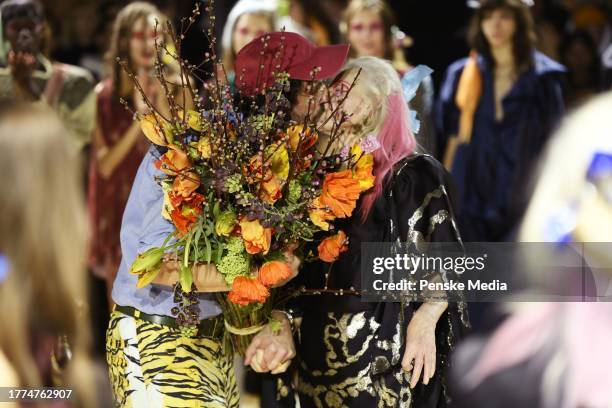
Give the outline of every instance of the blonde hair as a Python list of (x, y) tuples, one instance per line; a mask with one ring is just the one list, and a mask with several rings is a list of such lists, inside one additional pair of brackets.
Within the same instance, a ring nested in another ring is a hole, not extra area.
[(74, 388), (84, 406), (92, 406), (90, 379), (91, 372), (87, 356), (89, 341), (87, 312), (85, 308), (86, 290), (84, 260), (86, 240), (86, 220), (81, 189), (80, 168), (75, 152), (69, 147), (66, 130), (54, 113), (49, 110), (24, 104), (7, 104), (0, 107), (0, 185), (3, 189), (0, 199), (0, 252), (9, 260), (10, 272), (0, 288), (0, 348), (15, 369), (21, 386), (36, 387), (43, 385), (31, 351), (31, 346), (40, 334), (55, 336), (63, 334), (68, 336), (73, 355), (63, 378), (67, 387)]
[(364, 136), (371, 133), (375, 133), (383, 126), (389, 110), (387, 97), (393, 94), (402, 92), (402, 87), (397, 72), (390, 62), (376, 57), (368, 56), (353, 59), (344, 66), (342, 73), (361, 70), (354, 89), (359, 92), (367, 98), (373, 108), (364, 125), (361, 129), (360, 134)]
[(609, 118), (612, 107), (612, 94), (608, 93), (593, 100), (569, 116), (556, 136), (550, 143), (546, 152), (534, 192), (523, 222), (520, 234), (521, 241), (532, 242), (545, 242), (545, 233), (551, 214), (555, 211), (566, 207), (571, 203), (579, 198), (584, 189), (586, 182), (586, 173), (595, 153), (600, 152), (612, 154), (612, 123)]
[(396, 72), (389, 62), (373, 57), (360, 57), (346, 64), (345, 70), (361, 70), (357, 82), (357, 91), (370, 101), (371, 113), (365, 120), (358, 132), (361, 137), (374, 133), (380, 146), (373, 152), (374, 162), (374, 175), (376, 179), (374, 187), (364, 196), (360, 210), (364, 222), (375, 201), (382, 193), (383, 185), (392, 174), (392, 170), (397, 163), (414, 153), (416, 148), (416, 140), (410, 129), (408, 105), (403, 95), (400, 81)]

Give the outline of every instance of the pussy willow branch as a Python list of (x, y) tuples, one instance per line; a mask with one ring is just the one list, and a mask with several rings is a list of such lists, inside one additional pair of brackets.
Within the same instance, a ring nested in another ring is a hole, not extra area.
[[(178, 114), (176, 105), (174, 99), (174, 97), (170, 91), (167, 83), (165, 77), (163, 60), (161, 52), (161, 48), (158, 41), (158, 28), (159, 22), (156, 20), (154, 31), (155, 33), (155, 70), (159, 81), (164, 91), (172, 119), (172, 123), (178, 122)], [(180, 41), (176, 46), (180, 48)], [(163, 29), (161, 33), (164, 33)]]
[[(361, 72), (361, 69), (359, 69), (348, 90), (344, 95), (342, 99), (338, 104), (333, 110), (328, 119), (324, 122), (322, 126), (331, 118), (335, 118), (335, 117), (338, 112), (339, 108), (343, 105), (347, 98), (350, 93), (354, 87)], [(335, 134), (333, 126), (332, 128), (332, 133), (329, 138), (327, 145), (322, 156), (322, 157), (326, 157), (332, 145), (335, 141), (339, 134)], [(319, 169), (320, 163), (319, 160), (315, 166), (315, 170)], [(340, 127), (340, 123), (335, 123), (339, 127)], [(335, 129), (336, 131), (339, 129)], [(339, 119), (342, 120), (343, 118)]]

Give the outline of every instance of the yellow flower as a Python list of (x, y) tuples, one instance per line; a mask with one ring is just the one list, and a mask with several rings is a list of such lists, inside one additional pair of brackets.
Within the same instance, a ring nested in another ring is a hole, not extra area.
[(300, 151), (304, 152), (311, 148), (316, 142), (319, 136), (308, 127), (304, 133), (304, 125), (295, 125), (287, 128), (287, 134), (289, 138), (289, 145), (292, 151), (296, 151), (301, 142)]
[(143, 117), (140, 121), (140, 126), (143, 133), (151, 142), (157, 145), (162, 146), (168, 146), (168, 141), (166, 135), (167, 122), (163, 119), (152, 114), (148, 114)]
[(196, 148), (200, 154), (202, 158), (207, 159), (211, 158), (211, 147), (209, 139), (205, 137), (202, 137), (198, 142)]
[(375, 183), (375, 176), (372, 174), (374, 163), (373, 155), (364, 153), (358, 143), (351, 148), (351, 155), (353, 160), (357, 160), (353, 168), (353, 177), (358, 180), (361, 191), (365, 191), (373, 187)]
[(327, 222), (335, 219), (334, 214), (320, 202), (320, 197), (318, 197), (312, 201), (312, 207), (309, 211), (309, 216), (313, 224), (317, 226), (323, 230), (328, 231), (330, 226), (331, 225)]
[(198, 112), (193, 110), (189, 110), (185, 113), (182, 109), (177, 112), (179, 120), (184, 120), (190, 128), (198, 132), (202, 132), (206, 126), (206, 122)]
[(288, 177), (290, 168), (288, 151), (284, 145), (271, 145), (266, 148), (265, 155), (266, 160), (270, 163), (270, 168), (273, 174), (284, 182)]
[(171, 213), (174, 208), (171, 201), (170, 196), (170, 192), (172, 191), (172, 187), (166, 183), (162, 183), (162, 189), (164, 194), (163, 198), (162, 217), (167, 220), (171, 222)]

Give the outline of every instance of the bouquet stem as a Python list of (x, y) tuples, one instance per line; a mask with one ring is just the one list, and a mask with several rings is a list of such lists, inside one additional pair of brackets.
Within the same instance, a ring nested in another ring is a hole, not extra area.
[(238, 305), (230, 301), (227, 297), (227, 293), (217, 293), (217, 300), (222, 310), (225, 323), (225, 333), (223, 341), (223, 345), (226, 352), (233, 353), (243, 356), (255, 335), (261, 331), (269, 321), (272, 309), (271, 302), (267, 302), (260, 304), (245, 306)]

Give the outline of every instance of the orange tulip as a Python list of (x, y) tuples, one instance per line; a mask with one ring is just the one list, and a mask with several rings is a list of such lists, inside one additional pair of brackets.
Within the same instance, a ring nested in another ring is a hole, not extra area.
[(161, 156), (160, 160), (156, 161), (155, 164), (158, 169), (167, 174), (173, 176), (177, 175), (180, 172), (191, 167), (191, 164), (186, 153), (181, 150), (178, 147), (172, 146), (165, 154)]
[(290, 267), (286, 262), (278, 261), (271, 261), (265, 263), (260, 267), (259, 272), (259, 279), (265, 286), (270, 287), (274, 286), (290, 278), (293, 274), (293, 273)]
[(188, 233), (191, 226), (196, 222), (202, 211), (202, 205), (204, 201), (204, 197), (200, 194), (195, 193), (186, 199), (179, 196), (178, 197), (170, 193), (170, 200), (173, 206), (172, 210), (170, 213), (170, 217), (177, 230), (176, 234), (178, 237), (182, 237)]
[(246, 251), (250, 254), (254, 254), (263, 253), (264, 255), (268, 253), (270, 247), (272, 235), (272, 228), (265, 228), (260, 224), (259, 220), (249, 221), (245, 219), (240, 220), (241, 235), (245, 244)]
[(188, 197), (197, 190), (200, 184), (199, 178), (197, 174), (193, 172), (188, 172), (179, 174), (174, 180), (172, 190), (177, 194), (183, 197)]
[(319, 259), (325, 262), (333, 262), (337, 260), (340, 254), (348, 250), (348, 240), (346, 235), (343, 231), (339, 231), (336, 235), (329, 237), (325, 239), (319, 244), (318, 249)]
[(270, 179), (262, 182), (261, 187), (260, 194), (260, 198), (264, 201), (270, 204), (274, 204), (276, 201), (282, 197), (282, 184), (280, 180), (275, 176)]
[(324, 181), (320, 201), (323, 205), (327, 206), (334, 215), (339, 218), (343, 218), (351, 216), (355, 208), (361, 192), (362, 191), (358, 180), (354, 178), (352, 170), (348, 169), (343, 171), (327, 174)]
[(257, 279), (241, 276), (239, 276), (234, 279), (231, 290), (228, 295), (228, 298), (232, 303), (244, 306), (254, 303), (264, 303), (270, 294), (267, 288)]

